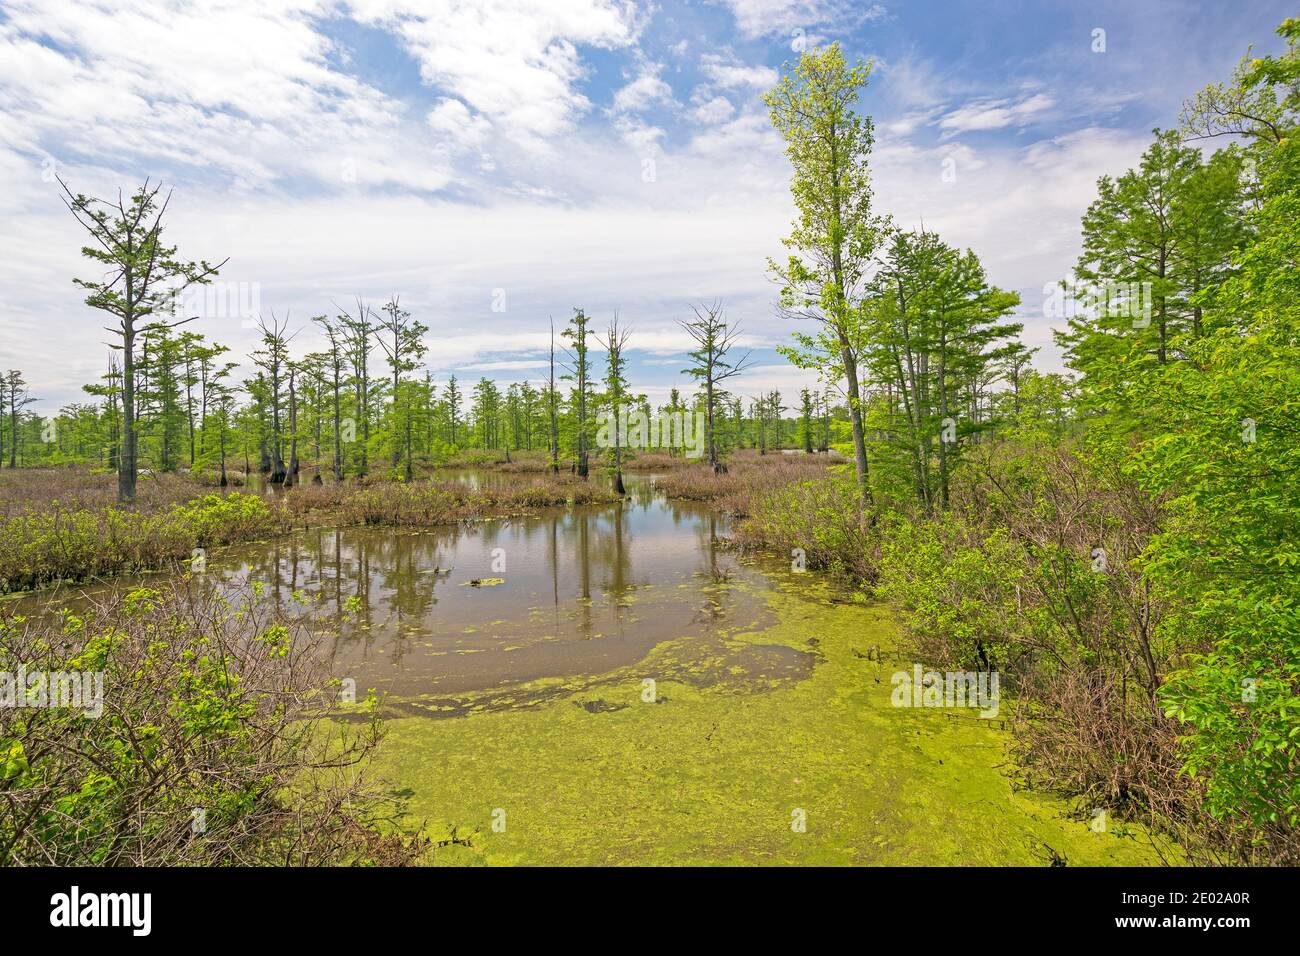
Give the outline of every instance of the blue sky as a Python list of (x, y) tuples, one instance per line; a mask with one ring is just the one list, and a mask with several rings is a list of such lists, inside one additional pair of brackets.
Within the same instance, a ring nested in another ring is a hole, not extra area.
[[(632, 384), (656, 401), (679, 383), (685, 339), (674, 323), (700, 301), (720, 300), (745, 329), (756, 363), (737, 388), (744, 395), (817, 384), (816, 374), (790, 368), (772, 349), (788, 335), (764, 268), (789, 224), (788, 166), (759, 99), (800, 46), (839, 40), (849, 55), (876, 63), (862, 107), (876, 119), (876, 207), (907, 227), (920, 222), (981, 255), (994, 282), (1021, 292), (1025, 338), (1056, 368), (1042, 288), (1068, 274), (1078, 250), (1078, 224), (1099, 176), (1132, 166), (1157, 126), (1175, 126), (1181, 100), (1227, 74), (1246, 49), (1277, 50), (1273, 28), (1294, 10), (1282, 2), (969, 3), (784, 0), (637, 3), (620, 0), (259, 0), (68, 2), (0, 0), (0, 336), (0, 367), (23, 368), (43, 413), (75, 399), (108, 361), (102, 321), (83, 306), (69, 278), (90, 273), (78, 256), (81, 236), (57, 197), (56, 170), (77, 190), (107, 195), (151, 175), (175, 187), (169, 235), (190, 258), (232, 258), (195, 328), (244, 354), (255, 337), (232, 301), (289, 316), (297, 326), (363, 296), (377, 306), (393, 293), (431, 329), (427, 364), (437, 378), (539, 379), (549, 315), (561, 323), (580, 305), (602, 325), (615, 310), (633, 326)], [(304, 349), (315, 346), (309, 327), (296, 340)]]

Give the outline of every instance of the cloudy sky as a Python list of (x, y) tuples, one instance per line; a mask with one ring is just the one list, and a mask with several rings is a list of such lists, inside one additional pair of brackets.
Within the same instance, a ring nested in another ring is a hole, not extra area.
[(102, 373), (109, 356), (103, 318), (85, 307), (70, 278), (96, 274), (78, 254), (83, 238), (59, 198), (55, 172), (78, 191), (109, 196), (150, 176), (175, 188), (167, 234), (186, 258), (228, 259), (220, 292), (194, 327), (242, 355), (255, 337), (232, 303), (289, 316), (304, 350), (315, 346), (309, 319), (363, 297), (377, 306), (393, 294), (431, 329), (427, 363), (438, 378), (537, 380), (543, 375), (548, 315), (561, 324), (580, 305), (602, 325), (615, 310), (634, 328), (633, 385), (658, 401), (680, 378), (684, 337), (675, 324), (695, 302), (719, 300), (746, 331), (756, 363), (737, 388), (745, 396), (778, 386), (790, 396), (816, 375), (789, 368), (771, 348), (788, 334), (764, 268), (791, 221), (787, 163), (760, 100), (799, 47), (839, 39), (848, 55), (875, 61), (862, 107), (876, 119), (876, 206), (909, 227), (920, 222), (981, 255), (995, 283), (1021, 292), (1027, 342), (1044, 346), (1043, 365), (1056, 366), (1042, 287), (1067, 275), (1077, 253), (1079, 220), (1101, 174), (1132, 166), (1157, 126), (1174, 126), (1181, 101), (1205, 83), (1226, 77), (1245, 50), (1276, 51), (1275, 25), (1294, 11), (1288, 2), (1066, 2), (767, 0), (113, 0), (0, 0), (0, 367), (24, 369), (40, 412), (50, 414)]

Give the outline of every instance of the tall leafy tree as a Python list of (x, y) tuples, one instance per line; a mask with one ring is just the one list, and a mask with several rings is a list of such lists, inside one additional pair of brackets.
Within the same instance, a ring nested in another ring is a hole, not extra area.
[(27, 384), (20, 370), (9, 369), (0, 380), (0, 389), (4, 394), (10, 423), (9, 438), (9, 468), (16, 468), (18, 458), (21, 412), (24, 407), (35, 402), (26, 388)]
[(1094, 294), (1058, 337), (1070, 364), (1088, 380), (1090, 401), (1098, 408), (1141, 416), (1142, 410), (1127, 398), (1129, 385), (1155, 368), (1183, 357), (1187, 343), (1204, 332), (1200, 292), (1210, 290), (1227, 276), (1231, 254), (1244, 238), (1240, 154), (1230, 150), (1205, 163), (1199, 151), (1183, 143), (1176, 131), (1158, 132), (1137, 168), (1113, 179), (1105, 175), (1098, 183), (1098, 198), (1089, 208), (1083, 222), (1083, 251), (1075, 270), (1076, 281)]
[(328, 350), (325, 354), (325, 361), (330, 384), (333, 442), (332, 447), (332, 469), (335, 481), (341, 481), (343, 474), (342, 447), (342, 402), (341, 398), (342, 376), (346, 356), (345, 347), (345, 331), (339, 320), (330, 320), (326, 315), (320, 315), (313, 318), (313, 322), (317, 323), (325, 334), (328, 344)]
[(568, 361), (565, 365), (569, 373), (561, 377), (574, 382), (572, 399), (576, 414), (576, 473), (585, 480), (589, 473), (589, 408), (591, 400), (590, 365), (588, 356), (589, 318), (582, 309), (575, 309), (568, 327), (560, 334), (569, 340), (570, 345), (566, 350)]
[(1232, 87), (1213, 86), (1188, 104), (1188, 133), (1225, 130), (1252, 137), (1248, 148), (1259, 169), (1260, 203), (1250, 216), (1251, 239), (1234, 257), (1232, 274), (1197, 298), (1211, 317), (1204, 334), (1185, 342), (1186, 358), (1134, 382), (1135, 400), (1150, 408), (1145, 439), (1135, 445), (1125, 467), (1151, 492), (1167, 502), (1168, 523), (1144, 556), (1146, 571), (1175, 610), (1161, 624), (1183, 646), (1200, 646), (1168, 679), (1162, 693), (1168, 712), (1183, 728), (1184, 769), (1204, 782), (1207, 808), (1214, 817), (1294, 858), (1300, 816), (1300, 711), (1294, 694), (1300, 683), (1300, 502), (1293, 489), (1300, 463), (1300, 231), (1300, 46), (1300, 20), (1287, 20), (1278, 31), (1288, 42), (1284, 55), (1257, 59), (1237, 71)]
[(96, 279), (73, 281), (87, 292), (86, 305), (110, 313), (116, 323), (107, 330), (119, 338), (123, 359), (123, 444), (118, 474), (118, 494), (121, 502), (133, 501), (136, 493), (137, 451), (135, 380), (135, 338), (146, 324), (168, 322), (178, 295), (190, 286), (210, 283), (225, 263), (191, 262), (178, 259), (175, 246), (168, 246), (162, 241), (163, 222), (172, 194), (159, 198), (162, 186), (145, 183), (127, 200), (120, 193), (116, 200), (107, 201), (72, 192), (60, 178), (65, 204), (92, 241), (82, 248), (82, 255), (106, 269), (106, 275)]
[(806, 387), (801, 389), (800, 396), (800, 421), (801, 439), (804, 451), (808, 454), (813, 454), (813, 397), (811, 391)]
[(373, 346), (372, 341), (376, 328), (372, 310), (359, 296), (355, 303), (356, 315), (345, 312), (338, 315), (346, 354), (352, 369), (351, 381), (354, 391), (354, 408), (356, 419), (353, 424), (353, 431), (360, 430), (360, 440), (356, 442), (355, 465), (356, 473), (363, 476), (368, 473), (368, 449), (371, 432), (371, 397), (372, 387), (369, 362)]
[(837, 43), (803, 52), (795, 66), (765, 98), (773, 125), (783, 137), (794, 172), (790, 188), (798, 216), (785, 244), (792, 252), (785, 262), (769, 261), (769, 269), (781, 286), (781, 307), (789, 317), (815, 319), (821, 326), (820, 333), (796, 333), (796, 348), (786, 351), (791, 360), (804, 367), (825, 368), (830, 356), (845, 381), (851, 419), (855, 466), (864, 518), (872, 502), (858, 366), (860, 315), (856, 305), (862, 284), (868, 276), (880, 230), (880, 220), (871, 212), (872, 188), (868, 162), (874, 139), (872, 120), (854, 109), (872, 71), (869, 62), (848, 66)]
[(378, 340), (386, 355), (392, 377), (391, 393), (392, 463), (395, 468), (404, 457), (405, 463), (405, 480), (410, 481), (413, 474), (412, 449), (413, 423), (416, 412), (412, 402), (413, 391), (402, 387), (402, 375), (413, 371), (427, 350), (422, 338), (428, 331), (426, 326), (411, 318), (410, 312), (401, 308), (399, 298), (395, 295), (381, 308), (384, 316), (377, 331)]
[(264, 373), (269, 404), (270, 426), (270, 481), (274, 484), (284, 484), (288, 475), (284, 458), (284, 407), (282, 390), (292, 372), (289, 343), (293, 336), (288, 333), (288, 319), (278, 319), (272, 312), (270, 321), (259, 319), (262, 348), (252, 354), (253, 361)]
[(453, 449), (457, 446), (457, 427), (459, 420), (462, 401), (462, 394), (459, 388), (456, 376), (451, 374), (444, 392), (444, 400), (446, 404), (449, 430), (449, 442)]
[(1003, 320), (1019, 302), (1019, 297), (990, 285), (978, 257), (945, 244), (934, 232), (919, 231), (894, 233), (862, 309), (866, 320), (863, 350), (871, 379), (882, 386), (880, 405), (885, 410), (880, 429), (890, 437), (890, 447), (903, 450), (915, 494), (927, 510), (948, 504), (950, 478), (963, 438), (977, 429), (977, 423), (960, 414), (967, 394), (1006, 353), (1021, 325)]
[(493, 381), (483, 377), (475, 386), (473, 393), (474, 399), (471, 410), (471, 417), (482, 448), (487, 449), (495, 449), (500, 447), (502, 395), (499, 389)]

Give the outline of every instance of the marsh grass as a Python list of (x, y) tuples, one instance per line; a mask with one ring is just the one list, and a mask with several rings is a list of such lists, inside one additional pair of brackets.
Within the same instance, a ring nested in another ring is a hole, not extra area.
[[(71, 511), (117, 507), (117, 478), (115, 473), (76, 467), (49, 468), (0, 469), (0, 516), (49, 511), (54, 508)], [(137, 486), (137, 498), (131, 510), (143, 513), (154, 513), (192, 500), (210, 492), (210, 487), (185, 475), (162, 474), (140, 477)]]
[(739, 515), (747, 514), (753, 501), (759, 496), (796, 482), (825, 478), (839, 462), (825, 456), (743, 453), (737, 453), (729, 460), (726, 472), (715, 474), (707, 463), (698, 461), (683, 465), (656, 479), (656, 487), (668, 497), (713, 502), (722, 510)]
[(435, 526), (518, 514), (529, 509), (573, 505), (615, 503), (621, 497), (596, 484), (563, 476), (521, 481), (508, 487), (475, 489), (457, 481), (423, 481), (406, 484), (389, 482), (374, 483), (358, 487), (349, 485), (302, 487), (283, 495), (282, 506), (287, 513), (299, 519), (314, 512), (324, 513), (337, 522), (375, 526)]

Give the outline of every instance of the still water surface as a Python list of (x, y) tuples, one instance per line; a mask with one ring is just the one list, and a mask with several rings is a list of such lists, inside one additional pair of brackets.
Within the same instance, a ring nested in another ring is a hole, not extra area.
[[(549, 509), (528, 517), (429, 529), (353, 528), (308, 530), (277, 539), (223, 549), (208, 556), (207, 575), (232, 588), (255, 583), (288, 614), (308, 616), (325, 639), (335, 675), (355, 678), (359, 692), (374, 687), (399, 700), (447, 701), (470, 692), (500, 692), (537, 679), (596, 675), (638, 663), (660, 642), (679, 639), (698, 676), (759, 681), (805, 676), (814, 657), (777, 646), (731, 645), (726, 635), (771, 623), (761, 594), (769, 586), (766, 573), (718, 545), (727, 528), (725, 519), (705, 504), (666, 499), (655, 491), (653, 475), (627, 477), (630, 498), (621, 504)], [(443, 476), (479, 487), (521, 480), (516, 476), (466, 470)], [(48, 606), (70, 604), (67, 591), (40, 598)], [(458, 711), (451, 705), (425, 708), (425, 712)]]

